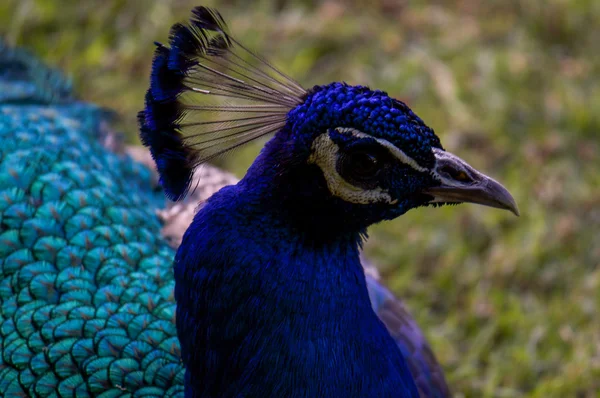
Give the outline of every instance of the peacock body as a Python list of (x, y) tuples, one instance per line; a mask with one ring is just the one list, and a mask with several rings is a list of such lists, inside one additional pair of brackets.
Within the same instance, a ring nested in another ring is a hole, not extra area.
[(359, 253), (369, 225), (397, 217), (416, 207), (471, 202), (518, 212), (514, 200), (503, 186), (444, 150), (437, 135), (405, 104), (378, 90), (336, 82), (307, 90), (248, 49), (228, 33), (225, 22), (217, 11), (197, 6), (188, 25), (176, 24), (171, 30), (169, 46), (157, 44), (144, 110), (139, 113), (140, 138), (149, 147), (167, 197), (179, 201), (191, 191), (195, 169), (213, 158), (263, 136), (275, 133), (239, 183), (223, 188), (203, 203), (184, 235), (174, 260), (176, 322), (185, 372), (185, 394), (189, 397), (218, 397), (222, 396), (271, 397), (418, 397), (420, 390), (431, 391), (432, 378), (410, 370), (402, 351), (373, 308)]
[[(233, 177), (207, 166), (194, 174), (196, 190), (181, 203), (165, 202), (163, 195), (156, 190), (157, 178), (149, 167), (148, 155), (137, 148), (127, 148), (128, 157), (115, 144), (115, 134), (110, 129), (111, 112), (74, 99), (69, 81), (22, 50), (3, 47), (0, 53), (0, 242), (0, 396), (31, 397), (167, 397), (184, 395), (184, 370), (175, 323), (174, 283), (172, 261), (184, 231), (191, 222), (197, 204), (225, 185), (238, 183)], [(366, 275), (367, 286), (372, 305), (403, 352), (422, 396), (433, 397), (450, 396), (443, 375), (420, 331), (402, 304), (373, 275)]]

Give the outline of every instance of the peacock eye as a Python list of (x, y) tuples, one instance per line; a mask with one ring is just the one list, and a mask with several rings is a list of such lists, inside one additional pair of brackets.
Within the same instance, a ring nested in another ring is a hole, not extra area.
[(377, 176), (381, 168), (378, 158), (374, 155), (362, 150), (357, 151), (353, 151), (342, 155), (339, 166), (339, 171), (341, 175), (346, 177), (351, 180), (364, 181), (369, 180)]

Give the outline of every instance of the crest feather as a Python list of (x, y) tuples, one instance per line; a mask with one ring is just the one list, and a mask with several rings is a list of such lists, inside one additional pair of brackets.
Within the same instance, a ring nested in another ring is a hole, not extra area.
[(249, 50), (231, 36), (223, 19), (217, 11), (206, 7), (195, 7), (189, 24), (176, 24), (171, 28), (169, 47), (157, 43), (144, 110), (138, 115), (141, 141), (149, 147), (156, 163), (166, 195), (171, 199), (176, 200), (183, 198), (189, 190), (195, 168), (216, 157), (256, 139), (278, 131), (285, 125), (288, 111), (301, 102), (306, 92), (298, 83), (275, 68), (263, 58)]

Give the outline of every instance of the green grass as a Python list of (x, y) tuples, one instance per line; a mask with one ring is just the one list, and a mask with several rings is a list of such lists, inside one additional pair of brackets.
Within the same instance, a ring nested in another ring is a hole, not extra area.
[[(505, 184), (514, 195), (522, 213), (519, 219), (506, 212), (470, 205), (413, 211), (397, 220), (373, 227), (367, 249), (369, 256), (377, 261), (388, 284), (405, 300), (425, 330), (458, 397), (600, 397), (600, 172), (600, 2), (593, 0), (520, 0), (356, 1), (346, 3), (307, 1), (260, 1), (249, 7), (244, 1), (229, 1), (218, 5), (235, 34), (307, 86), (339, 80), (380, 88), (405, 101), (439, 134), (445, 147)], [(24, 45), (71, 75), (82, 98), (117, 109), (122, 117), (120, 127), (135, 141), (135, 112), (141, 108), (155, 39), (165, 41), (170, 24), (185, 19), (196, 1), (63, 1), (5, 0), (0, 6), (0, 30), (15, 44)], [(241, 176), (259, 148), (254, 146), (225, 159), (225, 166)]]

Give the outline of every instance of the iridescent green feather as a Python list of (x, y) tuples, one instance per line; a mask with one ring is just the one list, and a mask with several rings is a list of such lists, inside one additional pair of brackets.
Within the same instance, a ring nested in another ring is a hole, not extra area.
[[(44, 74), (43, 66), (28, 56), (12, 50), (0, 56), (0, 68), (12, 68), (10, 74), (1, 74), (0, 117), (0, 142), (7, 143), (0, 146), (0, 396), (23, 396), (174, 397), (183, 395), (183, 369), (180, 362), (174, 320), (173, 280), (171, 273), (172, 249), (159, 239), (161, 226), (153, 211), (165, 199), (152, 188), (151, 171), (126, 157), (111, 153), (100, 144), (108, 113), (96, 107), (73, 101), (60, 74)], [(18, 71), (18, 65), (28, 65), (34, 70)], [(59, 86), (61, 90), (43, 94)]]

